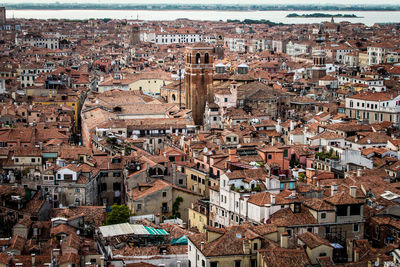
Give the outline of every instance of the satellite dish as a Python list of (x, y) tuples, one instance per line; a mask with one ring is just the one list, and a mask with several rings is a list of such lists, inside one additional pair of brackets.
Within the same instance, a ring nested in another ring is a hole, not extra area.
[(242, 235), (239, 233), (237, 233), (236, 236), (236, 238), (240, 239), (241, 237), (242, 239)]
[(140, 170), (140, 166), (139, 165), (135, 168), (138, 170)]
[(138, 136), (137, 135), (133, 135), (132, 138), (133, 140), (137, 140), (138, 138)]
[(208, 152), (208, 148), (206, 146), (203, 150), (204, 153), (207, 153)]

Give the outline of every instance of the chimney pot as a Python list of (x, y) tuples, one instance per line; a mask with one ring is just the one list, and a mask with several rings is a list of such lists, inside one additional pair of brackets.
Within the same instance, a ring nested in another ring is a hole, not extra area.
[(356, 196), (357, 186), (350, 186), (350, 191), (349, 192), (351, 197), (356, 198)]
[(276, 204), (275, 203), (275, 195), (271, 194), (270, 197), (271, 206), (272, 205)]
[(335, 195), (336, 194), (338, 189), (338, 185), (336, 184), (332, 185), (331, 186), (331, 196)]
[(288, 243), (289, 236), (288, 232), (282, 232), (281, 235), (280, 240), (280, 244), (281, 248), (288, 248), (289, 244)]

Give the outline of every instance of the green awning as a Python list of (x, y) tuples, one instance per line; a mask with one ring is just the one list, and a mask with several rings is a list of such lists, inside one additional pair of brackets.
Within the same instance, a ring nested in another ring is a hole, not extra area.
[(183, 235), (182, 237), (178, 238), (172, 240), (171, 244), (174, 245), (186, 245), (188, 244), (188, 240), (187, 236)]
[(152, 227), (148, 227), (146, 226), (144, 227), (147, 232), (152, 235), (168, 235), (168, 231), (167, 233), (164, 229), (156, 229)]

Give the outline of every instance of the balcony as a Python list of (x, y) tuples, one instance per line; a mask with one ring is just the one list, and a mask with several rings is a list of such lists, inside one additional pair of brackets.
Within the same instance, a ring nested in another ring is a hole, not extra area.
[(169, 211), (168, 207), (162, 206), (161, 209), (162, 213), (168, 213)]

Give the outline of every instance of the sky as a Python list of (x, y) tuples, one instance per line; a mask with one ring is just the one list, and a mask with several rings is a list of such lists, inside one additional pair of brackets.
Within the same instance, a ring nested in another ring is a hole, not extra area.
[[(384, 4), (400, 5), (400, 0), (383, 0), (379, 1), (375, 0), (335, 0), (334, 2), (331, 0), (282, 0), (278, 1), (274, 0), (245, 0), (247, 1), (239, 0), (173, 0), (114, 0), (113, 3), (122, 3), (145, 4), (154, 3), (161, 4), (159, 3), (178, 4), (268, 4), (334, 4), (350, 4), (354, 5), (363, 4), (369, 5)], [(64, 3), (110, 3), (110, 0), (0, 0), (0, 4), (3, 3), (57, 3), (55, 2)]]

